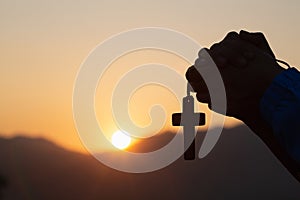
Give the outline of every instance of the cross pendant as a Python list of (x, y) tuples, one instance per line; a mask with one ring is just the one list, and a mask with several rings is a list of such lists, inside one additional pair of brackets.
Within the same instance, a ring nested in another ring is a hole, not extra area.
[(194, 100), (193, 96), (190, 95), (190, 91), (188, 88), (187, 96), (183, 98), (182, 105), (183, 112), (181, 113), (173, 113), (172, 116), (172, 125), (175, 126), (183, 126), (184, 142), (184, 159), (187, 160), (194, 160), (195, 158), (195, 126), (198, 126), (205, 125), (205, 113), (195, 113), (194, 110)]

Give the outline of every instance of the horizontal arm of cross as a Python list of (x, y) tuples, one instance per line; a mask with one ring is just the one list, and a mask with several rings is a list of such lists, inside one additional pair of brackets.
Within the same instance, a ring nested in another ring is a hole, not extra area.
[[(191, 125), (196, 126), (200, 126), (205, 125), (205, 113), (195, 113), (194, 112), (193, 117), (188, 124)], [(187, 124), (182, 119), (182, 113), (173, 113), (172, 116), (172, 125), (175, 126), (183, 126)]]

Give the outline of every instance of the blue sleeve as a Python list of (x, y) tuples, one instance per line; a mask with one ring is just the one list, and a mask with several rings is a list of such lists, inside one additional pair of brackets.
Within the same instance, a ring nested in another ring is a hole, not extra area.
[(290, 68), (276, 76), (272, 83), (263, 96), (260, 103), (260, 110), (263, 117), (269, 124), (273, 128), (273, 132), (275, 136), (279, 142), (285, 149), (290, 156), (300, 164), (300, 73), (294, 68)]

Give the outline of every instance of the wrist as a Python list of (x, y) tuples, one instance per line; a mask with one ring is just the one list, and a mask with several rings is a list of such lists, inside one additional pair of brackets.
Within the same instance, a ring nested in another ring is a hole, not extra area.
[(272, 69), (274, 70), (270, 70), (270, 71), (267, 75), (266, 73), (267, 77), (266, 75), (267, 85), (266, 83), (267, 87), (267, 88), (271, 85), (275, 78), (280, 74), (286, 70), (280, 66), (280, 65), (276, 63), (276, 66)]

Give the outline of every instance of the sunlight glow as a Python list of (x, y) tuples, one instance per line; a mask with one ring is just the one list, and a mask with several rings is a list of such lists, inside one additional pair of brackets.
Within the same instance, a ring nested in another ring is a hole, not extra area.
[(117, 131), (112, 135), (111, 140), (112, 144), (117, 148), (119, 149), (123, 149), (127, 148), (130, 144), (131, 140), (131, 138), (123, 132), (121, 131)]

